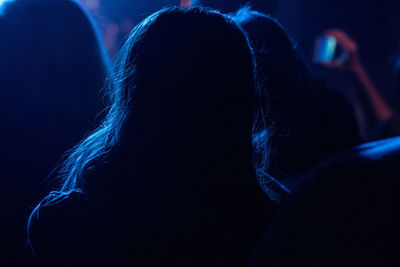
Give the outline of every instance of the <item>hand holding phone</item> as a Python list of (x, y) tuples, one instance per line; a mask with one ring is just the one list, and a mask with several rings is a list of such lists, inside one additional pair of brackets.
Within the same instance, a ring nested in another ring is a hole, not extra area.
[(325, 32), (322, 37), (317, 39), (314, 54), (314, 62), (321, 64), (327, 67), (336, 68), (350, 67), (351, 68), (355, 67), (355, 65), (359, 64), (358, 53), (358, 46), (356, 42), (342, 30), (334, 29), (336, 30), (330, 30)]

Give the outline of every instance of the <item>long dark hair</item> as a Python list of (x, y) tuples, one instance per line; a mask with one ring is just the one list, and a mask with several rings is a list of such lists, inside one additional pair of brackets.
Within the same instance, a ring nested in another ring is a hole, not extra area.
[[(251, 9), (251, 7), (247, 5), (232, 15), (234, 20), (243, 28), (247, 35), (255, 56), (257, 64), (256, 72), (257, 80), (256, 92), (258, 101), (256, 112), (257, 116), (255, 122), (258, 126), (258, 131), (253, 132), (254, 139), (262, 137), (254, 154), (257, 159), (254, 163), (258, 164), (256, 168), (261, 186), (271, 199), (279, 202), (282, 195), (290, 193), (289, 189), (279, 181), (281, 177), (277, 176), (275, 172), (271, 171), (273, 156), (271, 159), (271, 154), (274, 154), (277, 146), (274, 139), (277, 135), (288, 135), (288, 127), (284, 127), (287, 123), (281, 123), (282, 118), (277, 117), (286, 111), (296, 97), (298, 86), (298, 74), (295, 47), (286, 33), (282, 25), (275, 19), (270, 16)], [(266, 142), (264, 145), (260, 146), (261, 142)]]
[[(124, 149), (137, 154), (147, 150), (151, 151), (151, 147), (141, 148), (143, 142), (162, 144), (159, 139), (166, 135), (168, 141), (174, 144), (175, 155), (181, 155), (189, 151), (186, 146), (190, 144), (191, 159), (180, 165), (190, 170), (191, 162), (201, 161), (205, 154), (209, 161), (216, 160), (217, 164), (222, 164), (224, 158), (239, 157), (240, 165), (251, 164), (251, 132), (261, 132), (260, 125), (251, 123), (254, 119), (254, 62), (252, 53), (244, 34), (231, 18), (222, 15), (216, 11), (197, 7), (188, 9), (176, 8), (168, 8), (151, 15), (135, 28), (122, 49), (116, 62), (116, 71), (109, 79), (109, 96), (111, 103), (108, 113), (101, 126), (73, 149), (61, 170), (60, 189), (52, 192), (40, 202), (31, 215), (28, 224), (28, 233), (32, 221), (38, 214), (40, 208), (58, 203), (69, 197), (71, 193), (85, 191), (85, 174), (115, 150)], [(151, 126), (155, 124), (163, 124), (166, 119), (173, 125), (166, 126), (161, 135), (157, 132), (161, 126)], [(259, 136), (253, 140), (253, 145), (259, 147), (264, 145), (263, 137)], [(219, 182), (237, 183), (233, 177), (229, 177)], [(247, 184), (254, 183), (249, 176)], [(158, 121), (160, 114), (166, 118)], [(226, 151), (220, 154), (214, 152), (219, 150)], [(142, 131), (140, 127), (150, 127)], [(207, 151), (211, 147), (214, 151)]]
[[(248, 7), (244, 7), (237, 12), (234, 18), (243, 28), (246, 32), (253, 48), (257, 63), (257, 77), (259, 91), (264, 92), (265, 101), (259, 105), (264, 107), (264, 121), (269, 132), (268, 142), (270, 151), (265, 172), (285, 183), (291, 183), (290, 187), (295, 187), (301, 180), (296, 178), (311, 169), (332, 152), (357, 144), (359, 137), (355, 121), (352, 117), (352, 110), (345, 98), (339, 93), (333, 91), (326, 87), (325, 82), (309, 66), (299, 50), (286, 32), (284, 27), (274, 18), (269, 15), (252, 10)], [(346, 115), (346, 120), (339, 115), (342, 111)], [(346, 121), (346, 127), (341, 126)]]

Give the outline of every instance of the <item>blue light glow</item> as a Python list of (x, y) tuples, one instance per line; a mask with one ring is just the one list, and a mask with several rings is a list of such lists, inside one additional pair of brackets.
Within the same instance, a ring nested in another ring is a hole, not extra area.
[(321, 63), (330, 62), (333, 60), (336, 48), (336, 39), (332, 37), (324, 37), (319, 40), (319, 41), (317, 45), (316, 56), (315, 61)]
[(364, 144), (358, 147), (360, 156), (371, 160), (378, 160), (386, 156), (390, 155), (399, 151), (400, 145), (400, 137), (392, 137), (394, 138), (390, 138), (383, 140), (381, 140)]
[(3, 12), (4, 10), (4, 6), (5, 7), (7, 3), (13, 2), (15, 0), (0, 0), (0, 16)]

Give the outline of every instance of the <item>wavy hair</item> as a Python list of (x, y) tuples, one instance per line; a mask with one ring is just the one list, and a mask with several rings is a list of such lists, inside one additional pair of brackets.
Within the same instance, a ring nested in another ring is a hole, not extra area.
[[(33, 220), (37, 218), (41, 207), (57, 204), (66, 199), (74, 192), (84, 193), (84, 176), (87, 171), (96, 167), (96, 163), (103, 159), (116, 147), (120, 144), (122, 131), (135, 105), (136, 95), (151, 82), (151, 78), (142, 76), (149, 76), (148, 72), (144, 71), (142, 65), (146, 64), (142, 57), (145, 49), (151, 49), (145, 46), (149, 34), (156, 31), (164, 31), (161, 25), (173, 15), (199, 15), (213, 17), (229, 33), (242, 43), (232, 45), (248, 52), (236, 56), (242, 57), (237, 60), (229, 59), (239, 65), (237, 62), (246, 62), (249, 66), (244, 66), (240, 69), (235, 69), (235, 75), (244, 69), (250, 73), (242, 73), (247, 78), (235, 77), (231, 78), (234, 84), (234, 79), (249, 79), (249, 90), (239, 90), (239, 94), (243, 94), (253, 102), (254, 91), (247, 91), (254, 88), (254, 72), (255, 62), (248, 42), (244, 34), (232, 19), (213, 10), (197, 7), (191, 8), (167, 8), (155, 13), (136, 26), (122, 48), (115, 65), (115, 73), (108, 79), (109, 89), (110, 106), (106, 117), (100, 127), (91, 134), (72, 150), (61, 169), (59, 178), (60, 184), (60, 189), (50, 192), (36, 207), (31, 214), (27, 225), (28, 235)], [(265, 151), (266, 141), (267, 136), (263, 130), (264, 124), (257, 123), (264, 118), (258, 118), (259, 114), (256, 111), (256, 121), (251, 129), (254, 133), (253, 138), (253, 149)], [(256, 169), (261, 169), (265, 163), (266, 156), (260, 160), (254, 158)], [(270, 179), (261, 172), (256, 171), (260, 184), (266, 185), (265, 179)], [(271, 190), (266, 190), (267, 186), (263, 188), (271, 198), (277, 199)], [(222, 80), (234, 75), (228, 73), (223, 76)], [(221, 49), (225, 49), (222, 44), (215, 44)], [(220, 92), (219, 98), (224, 97), (224, 92)], [(239, 100), (239, 96), (234, 96)], [(236, 124), (232, 121), (232, 125)]]
[[(292, 92), (280, 92), (285, 90), (288, 91), (297, 89), (297, 84), (293, 84), (297, 74), (295, 61), (295, 50), (290, 40), (277, 20), (267, 15), (251, 9), (251, 5), (246, 5), (235, 13), (231, 15), (234, 21), (242, 27), (248, 37), (250, 45), (252, 46), (256, 62), (256, 88), (255, 92), (257, 101), (256, 105), (253, 132), (254, 165), (259, 183), (262, 188), (272, 201), (279, 203), (282, 195), (290, 193), (290, 190), (269, 172), (270, 164), (271, 137), (275, 134), (276, 128), (276, 123), (274, 119), (274, 112), (287, 106), (286, 99), (286, 95), (295, 94)], [(276, 47), (280, 47), (279, 51)]]

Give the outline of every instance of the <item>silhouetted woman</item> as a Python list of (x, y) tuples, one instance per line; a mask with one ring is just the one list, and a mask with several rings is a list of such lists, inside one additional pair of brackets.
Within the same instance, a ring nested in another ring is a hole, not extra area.
[(268, 140), (270, 150), (266, 172), (284, 183), (290, 189), (294, 189), (301, 181), (300, 177), (334, 152), (354, 146), (361, 142), (352, 107), (340, 92), (327, 88), (322, 79), (314, 74), (307, 64), (301, 53), (293, 44), (282, 25), (275, 19), (265, 14), (252, 10), (248, 6), (237, 11), (234, 18), (243, 28), (247, 34), (256, 56), (259, 91), (265, 90), (263, 103), (265, 124), (268, 129)]
[(51, 193), (41, 202), (32, 215), (31, 241), (38, 260), (43, 262), (80, 265), (97, 263), (101, 264), (149, 266), (153, 265), (190, 266), (245, 266), (252, 247), (264, 225), (265, 217), (259, 199), (263, 197), (252, 164), (253, 95), (254, 85), (252, 54), (244, 34), (230, 19), (215, 11), (198, 8), (168, 8), (151, 15), (135, 28), (120, 53), (118, 70), (113, 80), (110, 109), (102, 125), (74, 149), (65, 164), (60, 189)]
[(43, 196), (48, 190), (42, 183), (55, 167), (58, 160), (66, 150), (71, 148), (80, 140), (96, 125), (96, 116), (103, 108), (101, 91), (108, 71), (108, 59), (100, 42), (89, 16), (73, 1), (29, 1), (17, 0), (5, 2), (0, 8), (0, 86), (1, 90), (0, 105), (0, 120), (2, 127), (0, 134), (1, 145), (0, 166), (1, 172), (0, 187), (2, 191), (0, 198), (1, 202), (5, 203), (1, 222), (2, 236), (0, 240), (0, 266), (18, 265), (24, 250), (26, 219), (35, 203), (33, 200)]
[[(352, 112), (340, 96), (314, 81), (301, 59), (297, 57), (297, 70), (293, 68), (296, 54), (281, 26), (274, 20), (264, 14), (244, 9), (239, 12), (243, 27), (247, 32), (258, 60), (259, 78), (264, 74), (268, 102), (266, 116), (268, 125), (274, 130), (271, 135), (270, 171), (283, 177), (291, 175), (300, 183), (282, 202), (274, 219), (254, 251), (250, 266), (398, 266), (400, 262), (398, 255), (400, 234), (399, 195), (400, 138), (398, 137), (364, 144), (353, 148), (337, 151), (355, 145), (357, 124), (352, 116)], [(286, 126), (287, 135), (281, 135), (282, 126)]]

